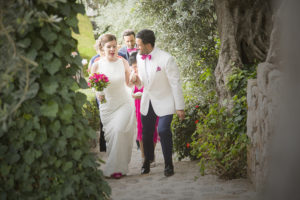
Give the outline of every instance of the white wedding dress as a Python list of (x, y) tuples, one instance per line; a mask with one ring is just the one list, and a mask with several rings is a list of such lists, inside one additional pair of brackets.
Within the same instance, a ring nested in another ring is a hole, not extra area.
[(105, 176), (110, 176), (114, 173), (120, 173), (124, 174), (128, 173), (128, 167), (131, 157), (134, 138), (136, 131), (136, 122), (134, 101), (131, 96), (130, 91), (125, 82), (125, 68), (122, 60), (118, 58), (118, 60), (114, 62), (110, 62), (105, 59), (100, 59), (98, 62), (98, 73), (102, 73), (108, 76), (110, 84), (103, 91), (106, 99), (106, 103), (100, 104), (100, 116), (105, 134), (106, 145), (107, 149), (107, 159), (103, 168), (103, 172)]

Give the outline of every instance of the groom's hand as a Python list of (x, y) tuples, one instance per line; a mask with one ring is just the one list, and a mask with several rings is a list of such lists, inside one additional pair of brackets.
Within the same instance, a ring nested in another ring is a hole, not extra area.
[(182, 120), (185, 118), (185, 114), (184, 110), (176, 110), (176, 113), (181, 121)]

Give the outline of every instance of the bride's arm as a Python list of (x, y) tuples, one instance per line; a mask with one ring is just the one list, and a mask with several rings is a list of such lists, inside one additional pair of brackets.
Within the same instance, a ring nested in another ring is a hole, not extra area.
[(91, 75), (97, 72), (99, 67), (98, 62), (98, 61), (94, 63), (93, 64), (91, 68), (90, 73)]
[(124, 65), (125, 71), (125, 80), (128, 87), (132, 87), (133, 85), (130, 81), (130, 68), (127, 60), (125, 60), (122, 56), (121, 58), (122, 60)]

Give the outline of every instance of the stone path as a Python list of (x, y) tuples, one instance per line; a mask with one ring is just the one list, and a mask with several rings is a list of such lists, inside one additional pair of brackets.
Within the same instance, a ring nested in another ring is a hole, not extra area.
[[(199, 167), (195, 161), (174, 161), (175, 173), (172, 177), (165, 178), (163, 174), (163, 169), (164, 167), (161, 146), (159, 143), (156, 149), (156, 167), (152, 168), (149, 175), (140, 175), (141, 161), (140, 151), (134, 145), (131, 162), (130, 162), (128, 175), (118, 180), (112, 179), (107, 179), (112, 189), (112, 200), (255, 200), (255, 192), (253, 187), (249, 181), (245, 179), (240, 179), (228, 181), (222, 180), (213, 175), (209, 175), (201, 176), (199, 172)], [(105, 154), (101, 153), (98, 155), (105, 160)]]

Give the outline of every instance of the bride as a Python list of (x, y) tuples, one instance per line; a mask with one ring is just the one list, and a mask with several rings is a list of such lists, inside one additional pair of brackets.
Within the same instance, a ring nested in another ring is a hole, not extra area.
[(101, 103), (99, 107), (100, 109), (100, 117), (102, 121), (105, 134), (105, 138), (107, 147), (107, 154), (108, 156), (105, 165), (103, 169), (104, 175), (108, 177), (119, 178), (127, 173), (128, 173), (128, 167), (131, 157), (133, 143), (136, 130), (136, 120), (134, 111), (135, 111), (134, 103), (131, 97), (129, 88), (129, 81), (130, 71), (128, 63), (125, 59), (118, 58), (117, 53), (117, 44), (116, 37), (111, 34), (104, 34), (100, 40), (100, 49), (104, 51), (104, 57), (99, 60), (92, 69), (92, 73), (99, 73), (107, 75), (110, 83), (107, 88), (105, 88), (103, 92), (96, 92), (97, 97), (101, 100), (105, 97), (107, 103)]

